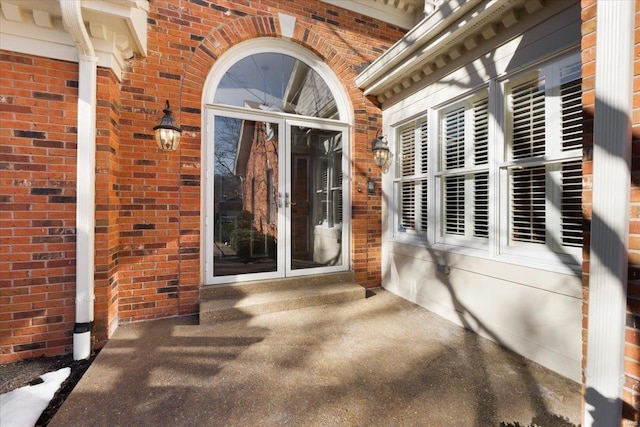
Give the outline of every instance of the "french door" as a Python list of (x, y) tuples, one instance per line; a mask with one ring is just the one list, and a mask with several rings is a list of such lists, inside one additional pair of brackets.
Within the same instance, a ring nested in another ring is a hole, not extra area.
[(213, 284), (323, 273), (348, 269), (349, 240), (348, 165), (348, 126), (332, 120), (307, 119), (292, 115), (244, 110), (224, 107), (207, 109), (207, 136), (205, 181), (205, 271), (206, 283)]

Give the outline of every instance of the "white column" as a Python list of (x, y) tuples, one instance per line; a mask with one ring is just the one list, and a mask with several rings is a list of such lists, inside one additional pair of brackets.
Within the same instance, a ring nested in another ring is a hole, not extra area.
[(585, 375), (586, 390), (584, 416), (585, 426), (620, 426), (622, 403), (622, 388), (624, 380), (624, 344), (627, 280), (630, 174), (634, 23), (635, 1), (598, 1), (597, 5), (594, 140), (593, 165), (593, 216), (591, 228), (591, 236), (587, 349)]

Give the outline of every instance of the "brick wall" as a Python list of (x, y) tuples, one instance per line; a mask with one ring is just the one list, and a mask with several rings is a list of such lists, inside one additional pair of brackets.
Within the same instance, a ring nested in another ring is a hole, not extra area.
[[(621, 425), (632, 425), (631, 422), (640, 422), (640, 415), (637, 409), (640, 403), (640, 193), (638, 189), (640, 185), (640, 2), (636, 2), (635, 63), (633, 119), (631, 203), (630, 210), (629, 251), (627, 322), (625, 349), (625, 382), (623, 392), (623, 419)], [(583, 355), (586, 355), (588, 301), (590, 223), (591, 219), (591, 195), (593, 144), (593, 118), (595, 103), (594, 85), (595, 81), (596, 36), (596, 0), (582, 0), (582, 52), (584, 128), (583, 195), (583, 208), (585, 219), (585, 245), (583, 251), (583, 290), (584, 298), (583, 311), (584, 315), (583, 328)], [(587, 362), (583, 356), (583, 368)]]
[(74, 318), (75, 272), (76, 146), (77, 64), (3, 52), (0, 56), (0, 139), (0, 238), (0, 363), (23, 358), (70, 352)]
[(100, 344), (110, 337), (110, 333), (117, 327), (118, 315), (118, 265), (120, 202), (119, 197), (119, 187), (120, 161), (117, 154), (119, 150), (120, 106), (120, 83), (114, 74), (107, 70), (99, 69), (97, 84), (96, 135), (96, 197), (95, 256), (95, 306), (94, 339)]
[[(357, 281), (364, 286), (380, 286), (380, 198), (355, 191), (356, 185), (365, 186), (369, 176), (379, 179), (377, 168), (372, 168), (369, 141), (380, 127), (379, 109), (363, 95), (353, 82), (359, 70), (375, 58), (403, 34), (398, 29), (319, 2), (259, 1), (244, 2), (195, 2), (180, 8), (173, 2), (155, 1), (149, 15), (149, 56), (131, 62), (123, 83), (120, 158), (121, 174), (120, 199), (121, 205), (119, 269), (120, 319), (127, 321), (196, 312), (200, 274), (201, 102), (205, 79), (216, 60), (230, 48), (243, 41), (259, 37), (281, 37), (277, 13), (295, 15), (297, 19), (293, 40), (321, 57), (343, 81), (344, 89), (351, 98), (356, 120), (352, 137), (354, 184), (352, 191), (354, 240), (352, 258)], [(168, 154), (158, 152), (148, 131), (157, 121), (165, 98), (170, 98), (178, 122), (184, 131), (179, 152)]]
[[(381, 126), (380, 110), (354, 84), (355, 75), (404, 34), (397, 28), (318, 1), (216, 1), (194, 0), (182, 2), (151, 0), (148, 22), (148, 56), (130, 59), (121, 81), (105, 69), (98, 72), (96, 163), (96, 264), (94, 337), (100, 346), (118, 323), (197, 313), (201, 278), (201, 107), (204, 81), (218, 58), (237, 43), (257, 37), (281, 38), (278, 12), (297, 17), (293, 42), (307, 48), (324, 60), (338, 77), (351, 100), (355, 121), (352, 133), (352, 264), (358, 283), (369, 287), (380, 286), (380, 192), (373, 196), (355, 190), (372, 178), (379, 190), (380, 172), (371, 162), (370, 141)], [(41, 355), (69, 352), (74, 319), (75, 275), (75, 155), (78, 65), (2, 51), (0, 82), (0, 108), (2, 122), (0, 154), (1, 194), (0, 230), (2, 237), (0, 312), (0, 362)], [(151, 130), (158, 123), (165, 100), (169, 99), (178, 123), (184, 130), (179, 152), (169, 153), (158, 151)]]

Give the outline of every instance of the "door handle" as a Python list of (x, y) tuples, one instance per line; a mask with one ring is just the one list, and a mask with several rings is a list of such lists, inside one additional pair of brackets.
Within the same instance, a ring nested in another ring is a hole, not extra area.
[(289, 193), (285, 193), (285, 207), (287, 207), (291, 206), (296, 205), (296, 202), (292, 202), (290, 199)]

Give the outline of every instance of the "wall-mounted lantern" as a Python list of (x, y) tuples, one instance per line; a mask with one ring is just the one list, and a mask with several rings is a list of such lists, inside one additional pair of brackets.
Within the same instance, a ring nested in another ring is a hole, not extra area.
[(391, 162), (392, 154), (389, 149), (388, 144), (384, 136), (381, 135), (372, 141), (372, 151), (374, 162), (382, 171), (382, 173), (388, 172)]
[(170, 107), (169, 101), (167, 100), (165, 105), (164, 114), (159, 124), (154, 127), (155, 139), (160, 149), (164, 151), (175, 151), (179, 145), (182, 130), (176, 126)]

